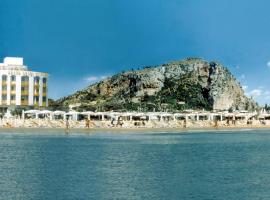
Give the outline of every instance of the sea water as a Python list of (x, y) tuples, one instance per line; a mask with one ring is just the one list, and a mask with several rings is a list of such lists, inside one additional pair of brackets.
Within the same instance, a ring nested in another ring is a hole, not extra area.
[(148, 199), (182, 199), (206, 200), (215, 199), (253, 199), (270, 199), (270, 130), (207, 131), (175, 132), (144, 133), (112, 132), (76, 133), (66, 134), (54, 132), (47, 133), (42, 130), (38, 133), (23, 131), (0, 133), (0, 199), (6, 200), (13, 199), (27, 200), (34, 199), (64, 200), (83, 199), (123, 199), (127, 200)]

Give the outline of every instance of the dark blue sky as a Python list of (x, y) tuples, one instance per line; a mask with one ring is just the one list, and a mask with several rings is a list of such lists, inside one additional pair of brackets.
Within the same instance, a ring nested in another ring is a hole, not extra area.
[(26, 64), (33, 70), (49, 72), (50, 76), (49, 96), (53, 98), (61, 97), (85, 86), (92, 82), (121, 71), (146, 65), (154, 65), (189, 57), (201, 57), (209, 61), (216, 60), (226, 65), (247, 89), (247, 93), (254, 96), (261, 103), (270, 102), (270, 25), (270, 15), (269, 11), (270, 1), (266, 0), (249, 1), (243, 0), (140, 0), (133, 1), (122, 0), (0, 0), (0, 58), (7, 56), (23, 56)]

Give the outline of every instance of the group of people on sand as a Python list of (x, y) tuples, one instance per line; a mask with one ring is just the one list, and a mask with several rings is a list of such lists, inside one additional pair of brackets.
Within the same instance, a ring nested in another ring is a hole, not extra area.
[[(123, 117), (118, 117), (120, 118), (112, 118), (111, 123), (111, 127), (123, 127), (124, 122), (122, 118)], [(67, 117), (65, 124), (65, 128), (66, 132), (69, 132), (70, 128), (71, 128), (70, 125), (69, 119)], [(141, 122), (135, 121), (134, 122), (134, 126), (137, 127), (144, 126), (146, 125), (144, 121), (139, 121)], [(90, 119), (85, 119), (85, 128), (89, 129), (91, 127), (91, 123), (92, 123)], [(231, 120), (227, 119), (226, 124), (228, 126), (232, 125), (236, 125), (236, 121), (235, 119)], [(221, 125), (218, 120), (214, 120), (214, 124), (212, 124), (212, 127), (217, 128)], [(184, 119), (182, 126), (183, 128), (187, 128), (187, 126), (188, 124), (186, 119)], [(250, 119), (246, 121), (247, 125), (251, 125), (253, 124), (253, 120)], [(263, 120), (260, 120), (260, 123), (264, 125), (267, 123)], [(8, 123), (6, 127), (9, 127), (9, 125)]]
[[(67, 117), (65, 124), (66, 129), (65, 127), (66, 132), (69, 132), (70, 128), (70, 125), (69, 120)], [(90, 128), (91, 121), (89, 120), (91, 119), (85, 119), (85, 128)]]
[(117, 118), (119, 119), (112, 118), (111, 122), (111, 126), (114, 127), (118, 127), (118, 126), (122, 127), (124, 123), (122, 117)]

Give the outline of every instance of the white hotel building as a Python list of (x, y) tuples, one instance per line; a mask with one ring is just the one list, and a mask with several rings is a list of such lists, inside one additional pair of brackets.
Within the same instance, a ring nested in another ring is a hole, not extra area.
[(23, 63), (23, 58), (5, 57), (3, 63), (0, 63), (0, 107), (2, 112), (7, 109), (18, 106), (25, 106), (44, 107), (48, 106), (48, 100), (47, 93), (48, 89), (47, 85), (48, 79), (48, 74), (46, 73), (30, 71)]

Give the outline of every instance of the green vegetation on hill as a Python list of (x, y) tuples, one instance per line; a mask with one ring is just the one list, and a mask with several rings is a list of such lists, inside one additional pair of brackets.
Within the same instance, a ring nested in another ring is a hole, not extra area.
[[(201, 86), (199, 83), (193, 82), (191, 80), (191, 76), (190, 74), (186, 74), (181, 77), (181, 79), (177, 80), (170, 79), (166, 79), (164, 83), (164, 86), (160, 92), (158, 92), (156, 98), (158, 98), (159, 102), (164, 103), (170, 105), (173, 109), (180, 110), (184, 108), (185, 109), (204, 109), (209, 110), (213, 107), (212, 106), (209, 100), (209, 91)], [(180, 104), (180, 102), (184, 102), (185, 104), (184, 105)]]
[(85, 89), (77, 92), (74, 94), (52, 103), (52, 107), (56, 108), (67, 109), (70, 104), (80, 104), (77, 110), (88, 110), (107, 111), (111, 110), (126, 111), (179, 111), (185, 109), (201, 109), (208, 110), (217, 109), (221, 110), (238, 109), (244, 109), (251, 110), (257, 107), (257, 104), (251, 99), (245, 96), (244, 92), (240, 84), (233, 76), (228, 69), (216, 62), (207, 62), (198, 58), (189, 58), (182, 61), (177, 61), (153, 67), (146, 67), (141, 70), (134, 70), (120, 73), (98, 83), (91, 85)]

